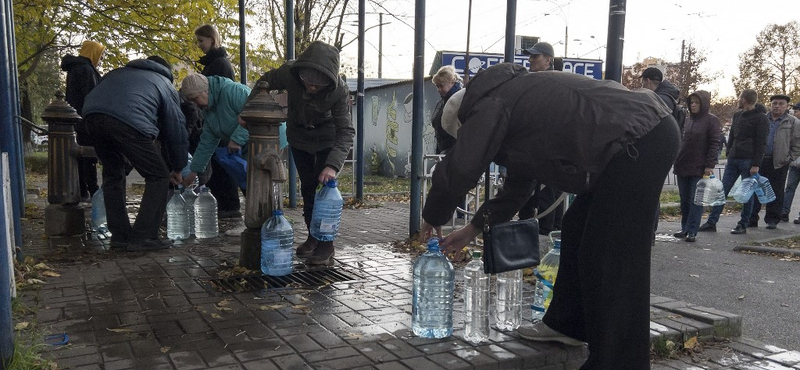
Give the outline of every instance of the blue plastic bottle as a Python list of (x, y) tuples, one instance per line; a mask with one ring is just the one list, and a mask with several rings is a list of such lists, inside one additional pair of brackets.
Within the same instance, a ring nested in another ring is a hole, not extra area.
[(292, 272), (293, 241), (294, 237), (292, 226), (284, 216), (282, 210), (275, 210), (272, 217), (268, 219), (263, 225), (261, 231), (261, 269), (264, 274), (272, 276), (281, 276), (286, 275)]
[(99, 188), (94, 194), (91, 199), (92, 212), (91, 213), (91, 222), (92, 230), (96, 232), (107, 232), (107, 219), (104, 202), (104, 197), (102, 188)]
[(442, 338), (450, 336), (453, 330), (453, 301), (454, 279), (455, 275), (453, 267), (449, 260), (439, 251), (439, 241), (436, 237), (428, 241), (428, 251), (419, 257), (415, 262), (413, 268), (412, 324), (412, 329), (415, 335), (426, 338)]
[(319, 241), (333, 241), (339, 229), (343, 204), (343, 199), (338, 189), (336, 180), (328, 180), (316, 195), (315, 200), (310, 228), (310, 232), (313, 237)]

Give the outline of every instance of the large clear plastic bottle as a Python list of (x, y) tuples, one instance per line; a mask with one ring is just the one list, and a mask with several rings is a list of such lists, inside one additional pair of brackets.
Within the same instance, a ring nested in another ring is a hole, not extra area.
[(771, 202), (775, 200), (776, 196), (772, 187), (767, 177), (758, 175), (755, 175), (757, 183), (757, 186), (755, 190), (755, 193), (758, 199), (761, 204), (766, 204)]
[(211, 238), (217, 237), (219, 234), (217, 210), (217, 201), (211, 193), (209, 188), (203, 187), (200, 194), (195, 202), (195, 234), (198, 239)]
[(190, 236), (195, 235), (195, 203), (198, 197), (194, 190), (194, 186), (189, 186), (191, 187), (185, 189), (182, 194), (186, 204), (186, 210), (188, 218), (189, 230)]
[(334, 240), (339, 228), (343, 204), (343, 199), (338, 189), (336, 180), (328, 180), (316, 195), (315, 199), (310, 228), (311, 235), (318, 241), (332, 241)]
[(513, 270), (496, 275), (496, 296), (495, 311), (496, 327), (501, 330), (515, 330), (520, 326), (521, 322), (522, 290), (522, 270)]
[(166, 206), (167, 220), (167, 237), (174, 240), (187, 240), (190, 234), (188, 217), (186, 207), (186, 203), (179, 189), (175, 189), (172, 196)]
[(91, 199), (91, 205), (92, 209), (91, 216), (91, 224), (93, 232), (99, 232), (103, 233), (107, 232), (107, 219), (104, 201), (104, 197), (102, 188), (99, 188), (93, 195)]
[(561, 231), (555, 231), (550, 233), (550, 237), (554, 247), (548, 252), (534, 271), (536, 282), (532, 307), (532, 318), (534, 322), (542, 319), (552, 300), (552, 289), (555, 283), (558, 272), (560, 260)]
[(464, 294), (465, 328), (464, 339), (473, 343), (479, 343), (488, 340), (490, 332), (489, 313), (490, 289), (490, 283), (489, 276), (484, 273), (484, 267), (481, 257), (481, 252), (473, 250), (472, 261), (468, 263), (464, 270)]
[(709, 176), (704, 176), (697, 184), (693, 202), (695, 205), (710, 206), (725, 205), (725, 199), (724, 190), (722, 182), (715, 178), (713, 174)]
[(264, 274), (272, 276), (281, 276), (286, 275), (292, 272), (292, 262), (294, 233), (291, 225), (283, 215), (282, 210), (275, 210), (272, 217), (266, 220), (261, 229), (261, 269)]
[(439, 251), (439, 241), (436, 237), (428, 241), (428, 251), (419, 257), (415, 262), (413, 268), (412, 317), (412, 331), (416, 336), (428, 338), (443, 338), (451, 335), (453, 328), (453, 319), (452, 321), (454, 280), (455, 275), (453, 267), (449, 260)]

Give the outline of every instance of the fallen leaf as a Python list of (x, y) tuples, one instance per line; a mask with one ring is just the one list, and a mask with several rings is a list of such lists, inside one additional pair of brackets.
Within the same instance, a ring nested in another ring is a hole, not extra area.
[(27, 328), (28, 328), (29, 324), (28, 322), (18, 322), (14, 327), (15, 330), (23, 330)]
[(739, 300), (743, 300), (745, 297), (745, 295), (742, 295), (736, 298)]
[(107, 331), (118, 333), (130, 333), (134, 331), (132, 329), (122, 328), (116, 328), (112, 329), (110, 328), (106, 328)]
[(54, 271), (48, 270), (46, 270), (41, 272), (41, 275), (49, 277), (59, 277), (62, 276), (58, 273)]
[(165, 347), (161, 347), (160, 350), (163, 353), (167, 353), (170, 349), (170, 347), (168, 346), (163, 346)]
[(47, 264), (42, 263), (38, 263), (33, 266), (34, 269), (39, 270), (48, 270), (51, 268), (46, 265)]
[(27, 280), (27, 282), (30, 284), (42, 284), (46, 283), (44, 281), (39, 279), (32, 278)]
[(789, 305), (784, 303), (783, 304), (782, 302), (781, 307), (789, 307)]
[(691, 338), (684, 342), (684, 348), (687, 349), (694, 349), (697, 345), (698, 344), (697, 337), (695, 336)]
[(699, 278), (700, 276), (696, 274), (691, 274), (688, 276), (692, 277)]
[(222, 319), (222, 316), (216, 313), (212, 313), (211, 316), (213, 318), (218, 319)]

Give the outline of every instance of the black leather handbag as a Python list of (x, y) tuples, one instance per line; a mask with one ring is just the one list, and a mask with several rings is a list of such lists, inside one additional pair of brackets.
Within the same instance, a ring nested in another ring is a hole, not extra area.
[[(539, 225), (536, 217), (525, 220), (506, 222), (489, 226), (490, 213), (487, 206), (484, 216), (483, 241), (484, 245), (484, 272), (488, 274), (494, 274), (536, 266), (540, 263), (539, 242)], [(489, 185), (490, 173), (487, 169), (485, 176), (485, 194), (484, 203), (490, 199)], [(539, 186), (537, 186), (533, 196), (538, 197)]]

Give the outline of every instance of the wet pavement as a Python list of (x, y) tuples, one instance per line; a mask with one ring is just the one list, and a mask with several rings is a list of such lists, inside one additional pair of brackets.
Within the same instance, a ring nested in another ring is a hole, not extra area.
[[(376, 208), (344, 209), (341, 234), (336, 240), (336, 268), (354, 279), (306, 289), (290, 283), (287, 288), (225, 293), (219, 292), (209, 280), (229, 276), (239, 257), (239, 238), (222, 236), (207, 240), (192, 240), (165, 251), (124, 253), (109, 250), (106, 240), (45, 239), (42, 219), (23, 220), (26, 231), (25, 254), (47, 262), (60, 276), (47, 278), (39, 290), (23, 291), (22, 300), (35, 308), (35, 319), (45, 335), (69, 335), (68, 344), (47, 346), (46, 357), (54, 360), (60, 369), (437, 369), (578, 369), (585, 359), (587, 348), (526, 341), (513, 332), (492, 331), (490, 341), (476, 346), (463, 340), (461, 273), (457, 271), (453, 337), (438, 340), (418, 338), (411, 333), (411, 266), (417, 253), (392, 246), (408, 235), (408, 204), (386, 203)], [(702, 363), (688, 356), (655, 362), (653, 369), (781, 369), (800, 368), (800, 353), (740, 337), (742, 317), (667, 297), (651, 296), (651, 340), (662, 338), (680, 342), (693, 336), (735, 338), (721, 350), (708, 349)], [(289, 218), (302, 223), (301, 210), (284, 210)], [(305, 240), (305, 230), (296, 230), (295, 240)], [(220, 232), (235, 227), (237, 223), (222, 223)], [(531, 285), (525, 284), (525, 299), (530, 303)], [(530, 309), (523, 309), (523, 320), (530, 320)], [(296, 270), (304, 267), (295, 259)]]

